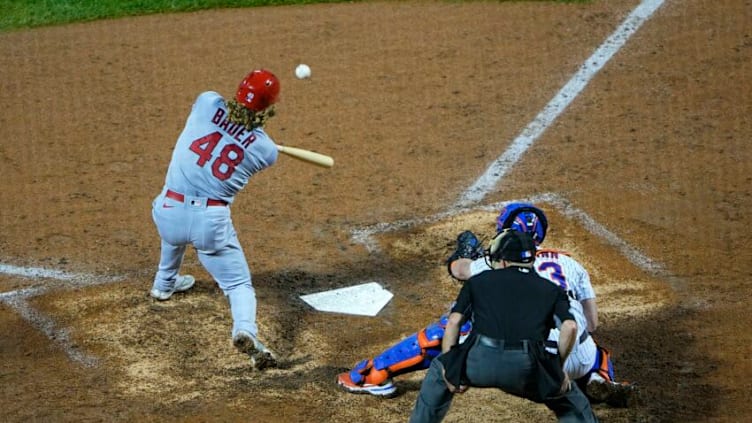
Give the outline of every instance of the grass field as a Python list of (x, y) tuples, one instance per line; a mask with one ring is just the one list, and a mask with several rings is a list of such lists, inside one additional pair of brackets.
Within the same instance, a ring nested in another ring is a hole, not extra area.
[(3, 12), (0, 18), (0, 31), (96, 20), (161, 13), (183, 12), (219, 8), (256, 7), (260, 6), (342, 2), (344, 0), (83, 0), (79, 1), (69, 0), (0, 0), (0, 8)]
[[(226, 8), (257, 7), (261, 6), (348, 2), (347, 0), (78, 0), (0, 0), (0, 31), (5, 31), (78, 22), (162, 13), (187, 12), (207, 9)], [(567, 3), (587, 2), (591, 0), (530, 0), (534, 1), (549, 1)], [(351, 4), (360, 0), (350, 0)], [(497, 0), (501, 2), (510, 0)]]

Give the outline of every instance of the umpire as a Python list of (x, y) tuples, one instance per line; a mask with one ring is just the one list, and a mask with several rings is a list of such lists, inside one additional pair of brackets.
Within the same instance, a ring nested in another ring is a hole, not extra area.
[[(536, 274), (533, 268), (536, 248), (533, 239), (526, 233), (506, 229), (493, 239), (487, 254), (493, 269), (474, 276), (463, 285), (452, 309), (442, 342), (442, 354), (433, 361), (423, 382), (409, 423), (441, 422), (448, 411), (455, 393), (463, 393), (469, 387), (495, 387), (510, 394), (544, 404), (555, 413), (560, 422), (598, 422), (586, 397), (568, 378), (561, 368), (576, 341), (577, 325), (569, 310), (569, 303), (565, 292)], [(550, 329), (559, 326), (558, 355), (547, 353), (545, 342)], [(473, 334), (463, 344), (458, 344), (459, 328), (469, 318), (473, 319)]]

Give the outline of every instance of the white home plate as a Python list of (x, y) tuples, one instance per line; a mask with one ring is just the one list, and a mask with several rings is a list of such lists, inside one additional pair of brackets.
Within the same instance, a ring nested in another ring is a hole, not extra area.
[(394, 295), (385, 289), (379, 284), (374, 282), (307, 295), (300, 296), (303, 300), (317, 310), (321, 311), (370, 316), (375, 316), (390, 300)]

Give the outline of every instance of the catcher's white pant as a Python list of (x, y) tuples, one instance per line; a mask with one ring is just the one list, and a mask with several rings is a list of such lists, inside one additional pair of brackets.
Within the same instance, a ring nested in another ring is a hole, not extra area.
[(192, 244), (196, 249), (198, 258), (206, 270), (210, 273), (229, 300), (233, 320), (232, 337), (240, 330), (244, 330), (257, 337), (256, 312), (257, 302), (251, 282), (251, 274), (243, 251), (232, 223), (229, 206), (207, 206), (206, 198), (185, 196), (183, 203), (167, 197), (164, 190), (152, 203), (152, 216), (161, 239), (161, 256), (158, 270), (154, 280), (154, 287), (164, 291), (171, 289), (178, 274), (187, 246)]
[[(596, 362), (597, 356), (597, 347), (592, 337), (588, 335), (586, 339), (582, 343), (578, 338), (569, 356), (564, 364), (564, 370), (573, 381), (578, 379), (588, 374), (592, 369)], [(558, 340), (559, 333), (559, 329), (551, 329), (548, 340)]]

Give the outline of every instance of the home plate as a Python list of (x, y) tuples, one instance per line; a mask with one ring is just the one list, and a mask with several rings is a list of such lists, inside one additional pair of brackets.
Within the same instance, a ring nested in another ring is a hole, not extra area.
[(321, 311), (368, 316), (375, 316), (390, 300), (394, 295), (385, 289), (379, 284), (374, 282), (364, 284), (306, 295), (301, 295), (300, 298), (317, 310)]

